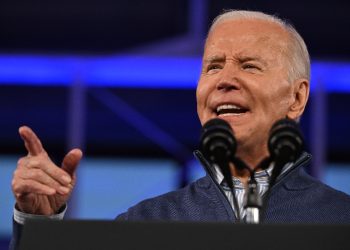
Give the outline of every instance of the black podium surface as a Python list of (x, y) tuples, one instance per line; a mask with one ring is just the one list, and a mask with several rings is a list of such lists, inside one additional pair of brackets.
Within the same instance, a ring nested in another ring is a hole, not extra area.
[(164, 250), (207, 249), (242, 249), (285, 250), (294, 249), (303, 250), (324, 249), (331, 250), (350, 249), (350, 225), (283, 225), (275, 224), (253, 225), (222, 223), (157, 222), (126, 222), (104, 221), (47, 221), (30, 221), (25, 225), (20, 246), (20, 250), (77, 250), (82, 249), (86, 250), (139, 249), (146, 250), (150, 249), (155, 250), (160, 249)]

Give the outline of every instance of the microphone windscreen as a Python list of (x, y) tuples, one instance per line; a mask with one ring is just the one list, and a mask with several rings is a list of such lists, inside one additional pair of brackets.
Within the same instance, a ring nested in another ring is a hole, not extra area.
[(289, 162), (293, 162), (299, 157), (302, 152), (304, 145), (304, 140), (298, 124), (294, 120), (288, 119), (281, 119), (274, 124), (271, 129), (269, 137), (268, 146), (270, 154), (273, 159), (278, 159), (286, 163)]
[(236, 141), (233, 135), (233, 131), (228, 123), (224, 120), (217, 118), (210, 120), (203, 125), (201, 135), (200, 141), (201, 149), (204, 155), (209, 159), (213, 161), (220, 160), (224, 159), (217, 159), (220, 157), (227, 157), (229, 158), (235, 154), (237, 145), (236, 146)]

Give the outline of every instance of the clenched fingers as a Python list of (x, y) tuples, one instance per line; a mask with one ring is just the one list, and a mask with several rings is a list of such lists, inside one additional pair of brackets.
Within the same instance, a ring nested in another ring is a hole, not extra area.
[(13, 192), (15, 195), (17, 199), (21, 199), (23, 195), (30, 193), (44, 195), (52, 195), (56, 193), (56, 190), (46, 185), (40, 183), (34, 180), (29, 180), (31, 179), (23, 180), (25, 179), (19, 180), (14, 178), (12, 182), (12, 186)]
[[(70, 191), (70, 187), (71, 186), (67, 185), (66, 186), (62, 185), (50, 176), (40, 169), (38, 168), (27, 169), (28, 168), (23, 168), (18, 168), (14, 173), (13, 183), (14, 187), (14, 191), (20, 189), (20, 191), (30, 192), (30, 190), (23, 190), (23, 188), (25, 189), (31, 189), (27, 187), (28, 182), (26, 181), (31, 181), (28, 183), (32, 183), (34, 182), (40, 184), (40, 187), (44, 188), (45, 186), (45, 194), (55, 194), (56, 192), (60, 194), (65, 195), (69, 193)], [(54, 190), (54, 192), (51, 191)]]
[(39, 169), (41, 170), (54, 180), (65, 186), (71, 183), (72, 180), (68, 173), (54, 164), (47, 155), (41, 155), (39, 156), (33, 156), (35, 157), (30, 156), (24, 157), (19, 160), (17, 168), (21, 170), (23, 167), (23, 171), (28, 171), (31, 169)]
[(57, 193), (62, 195), (66, 195), (70, 192), (72, 188), (71, 183), (72, 179), (66, 172), (58, 167), (45, 155), (41, 155), (37, 156), (29, 156), (20, 158), (18, 162), (17, 168), (14, 173), (14, 176), (12, 185), (15, 195), (22, 193), (29, 193), (33, 191), (37, 191), (37, 194), (42, 194), (51, 195)]

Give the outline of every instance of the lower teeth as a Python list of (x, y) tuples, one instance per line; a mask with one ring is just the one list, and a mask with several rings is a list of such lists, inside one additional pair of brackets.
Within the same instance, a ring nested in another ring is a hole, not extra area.
[(231, 115), (237, 116), (242, 114), (244, 113), (226, 113), (222, 114), (219, 114), (219, 116), (233, 116)]

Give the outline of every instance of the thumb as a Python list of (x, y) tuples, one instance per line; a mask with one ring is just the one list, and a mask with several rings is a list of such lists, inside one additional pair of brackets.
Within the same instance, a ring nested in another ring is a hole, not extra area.
[(62, 162), (62, 169), (66, 171), (70, 176), (73, 176), (81, 159), (83, 154), (81, 150), (79, 149), (74, 149), (67, 153)]

